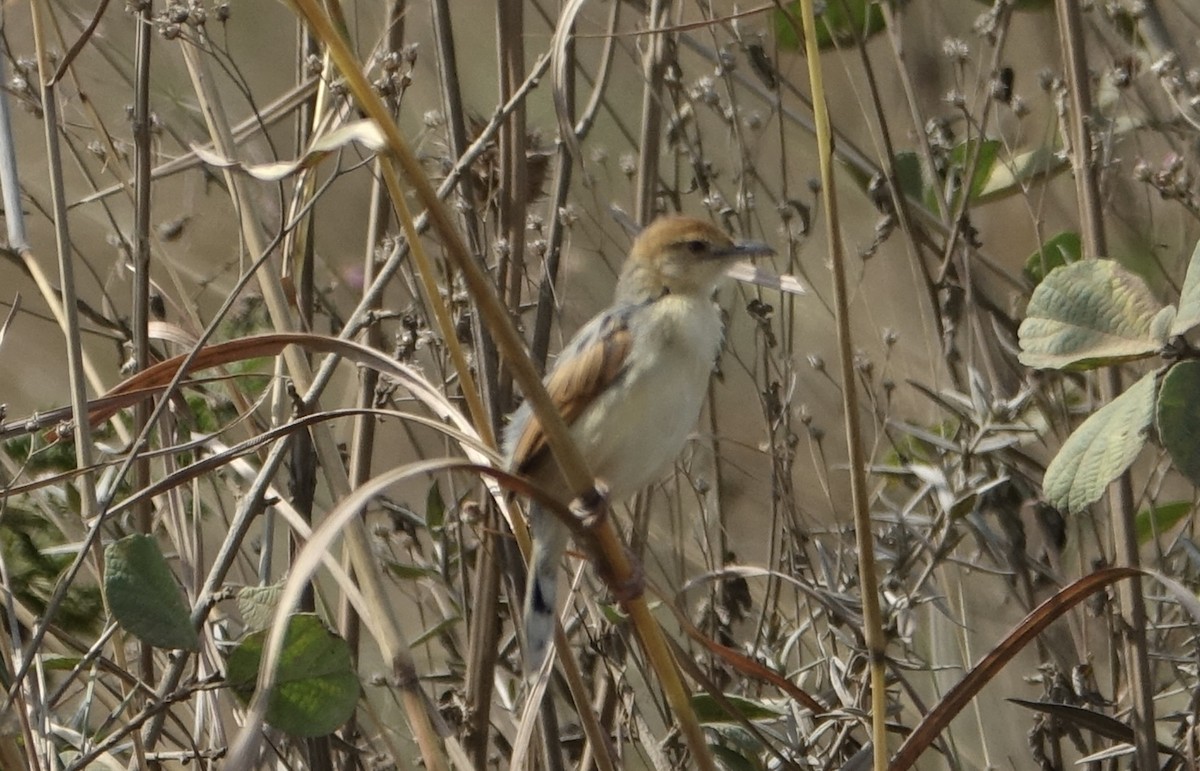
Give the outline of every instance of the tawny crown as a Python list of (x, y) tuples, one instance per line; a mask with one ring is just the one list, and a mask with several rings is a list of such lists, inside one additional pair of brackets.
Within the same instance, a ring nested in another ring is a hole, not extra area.
[(618, 284), (618, 294), (623, 300), (640, 301), (667, 293), (710, 296), (732, 261), (766, 255), (774, 253), (767, 245), (757, 242), (736, 242), (719, 228), (706, 221), (684, 216), (665, 216), (657, 219), (644, 229), (636, 238)]

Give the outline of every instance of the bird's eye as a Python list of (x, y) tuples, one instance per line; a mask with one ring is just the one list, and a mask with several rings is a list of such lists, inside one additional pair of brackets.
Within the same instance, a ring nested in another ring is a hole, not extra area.
[(692, 240), (685, 243), (685, 245), (688, 250), (694, 254), (702, 253), (708, 249), (708, 245), (705, 241), (699, 240)]

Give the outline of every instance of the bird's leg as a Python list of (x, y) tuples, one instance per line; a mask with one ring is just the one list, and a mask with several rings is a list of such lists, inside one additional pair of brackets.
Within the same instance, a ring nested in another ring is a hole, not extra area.
[(645, 577), (641, 562), (621, 539), (616, 539), (625, 558), (625, 571), (614, 570), (612, 561), (599, 553), (601, 541), (608, 541), (610, 535), (615, 533), (609, 518), (610, 511), (608, 489), (602, 482), (597, 481), (591, 489), (572, 501), (570, 508), (576, 519), (582, 537), (576, 540), (589, 551), (589, 556), (601, 578), (619, 603), (623, 606), (627, 603), (642, 596), (645, 590)]

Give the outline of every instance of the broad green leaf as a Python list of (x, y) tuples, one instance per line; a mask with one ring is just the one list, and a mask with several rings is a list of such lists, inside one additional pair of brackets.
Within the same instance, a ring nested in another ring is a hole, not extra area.
[(145, 534), (134, 534), (110, 544), (105, 550), (105, 568), (104, 593), (110, 610), (120, 626), (148, 644), (161, 648), (199, 650), (199, 638), (190, 620), (190, 613), (174, 577), (155, 539)]
[(253, 586), (245, 587), (238, 592), (236, 602), (247, 632), (253, 632), (267, 629), (272, 622), (283, 588), (282, 582), (263, 586)]
[[(1053, 147), (1045, 146), (1012, 155), (1007, 154), (1002, 143), (996, 139), (982, 142), (974, 141), (960, 143), (953, 148), (948, 159), (950, 170), (958, 180), (966, 180), (969, 153), (978, 147), (969, 200), (975, 204), (983, 204), (1022, 192), (1038, 178), (1055, 174), (1069, 167), (1066, 158)], [(911, 151), (903, 151), (896, 154), (896, 165), (900, 186), (910, 200), (917, 201), (931, 211), (937, 211), (935, 193), (921, 167), (919, 156)], [(961, 190), (953, 190), (948, 197), (951, 206), (957, 206), (961, 198)], [(867, 180), (861, 180), (859, 185), (865, 187)]]
[(1183, 500), (1158, 505), (1138, 512), (1135, 519), (1135, 530), (1138, 545), (1143, 545), (1151, 540), (1156, 532), (1161, 533), (1165, 532), (1175, 525), (1192, 512), (1193, 506), (1191, 501)]
[[(824, 4), (825, 11), (816, 16), (818, 49), (825, 50), (834, 46), (853, 45), (858, 37), (865, 39), (884, 29), (883, 15), (875, 0), (840, 0)], [(777, 41), (780, 48), (794, 50), (804, 48), (792, 23), (799, 24), (800, 17), (799, 2), (793, 2), (787, 5), (787, 13), (777, 9), (774, 16)]]
[[(999, 140), (971, 140), (957, 145), (951, 151), (950, 158), (953, 168), (962, 182), (966, 181), (968, 174), (968, 163), (972, 160), (970, 156), (974, 153), (974, 172), (971, 176), (970, 201), (974, 202), (978, 200), (980, 194), (985, 188), (996, 167), (1000, 166), (996, 162), (1003, 146)], [(947, 196), (952, 210), (957, 207), (961, 196), (961, 190), (956, 190), (952, 196)]]
[[(314, 614), (296, 614), (289, 619), (273, 688), (269, 698), (266, 719), (272, 726), (292, 736), (313, 737), (328, 735), (346, 722), (353, 713), (359, 697), (360, 685), (352, 663), (350, 650), (345, 641), (328, 630)], [(267, 635), (267, 630), (251, 633), (229, 654), (226, 682), (243, 701), (249, 701), (255, 689)]]
[(1128, 468), (1142, 448), (1147, 430), (1153, 418), (1155, 385), (1157, 372), (1151, 372), (1091, 416), (1070, 435), (1046, 470), (1043, 486), (1046, 499), (1057, 508), (1074, 513), (1095, 502), (1104, 492), (1108, 484)]
[(1175, 466), (1191, 480), (1193, 484), (1200, 485), (1200, 361), (1191, 360), (1178, 363), (1171, 367), (1164, 378), (1157, 402), (1157, 424), (1160, 440), (1169, 453)]
[(1162, 307), (1151, 295), (1143, 280), (1111, 260), (1086, 260), (1062, 267), (1051, 272), (1034, 290), (1024, 320), (1019, 327), (1020, 359), (1023, 364), (1035, 368), (1082, 369), (1150, 356), (1160, 350), (1167, 340), (1174, 309)]
[(1171, 335), (1182, 335), (1200, 323), (1200, 241), (1198, 241), (1193, 251), (1185, 277), (1178, 308), (1178, 312), (1171, 328)]
[(1044, 242), (1042, 248), (1036, 251), (1027, 258), (1023, 272), (1026, 278), (1036, 287), (1050, 272), (1059, 267), (1077, 262), (1082, 258), (1081, 240), (1078, 233), (1071, 231), (1065, 231), (1055, 235)]
[(973, 191), (973, 201), (977, 203), (985, 203), (1003, 198), (1024, 191), (1028, 185), (1041, 177), (1053, 175), (1068, 168), (1068, 161), (1064, 154), (1052, 147), (1042, 146), (1029, 151), (1016, 154), (1002, 159), (991, 167), (990, 172)]

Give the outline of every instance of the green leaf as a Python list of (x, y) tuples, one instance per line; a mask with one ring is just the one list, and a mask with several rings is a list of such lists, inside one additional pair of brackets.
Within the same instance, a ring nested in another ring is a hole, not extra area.
[(1053, 270), (1034, 290), (1024, 320), (1018, 330), (1022, 364), (1035, 368), (1084, 369), (1149, 356), (1160, 350), (1166, 342), (1174, 309), (1162, 307), (1151, 295), (1143, 280), (1127, 271), (1112, 260), (1085, 260)]
[(760, 771), (762, 765), (756, 762), (753, 755), (749, 753), (744, 753), (715, 743), (709, 748), (713, 755), (720, 763), (720, 767), (732, 771)]
[[(999, 140), (973, 141), (959, 143), (951, 151), (947, 160), (948, 171), (937, 184), (946, 185), (945, 177), (951, 175), (957, 185), (948, 192), (949, 204), (953, 207), (958, 205), (961, 199), (961, 181), (966, 180), (970, 152), (977, 152), (970, 193), (970, 201), (975, 204), (984, 204), (1022, 192), (1037, 179), (1057, 173), (1068, 167), (1066, 158), (1053, 146), (1044, 146), (1013, 155), (1007, 154)], [(919, 156), (910, 150), (896, 153), (896, 168), (900, 188), (910, 200), (918, 202), (930, 211), (938, 211), (935, 193), (922, 169)], [(860, 186), (865, 188), (870, 179), (856, 179)]]
[(80, 656), (66, 656), (54, 654), (43, 654), (39, 660), (41, 668), (51, 671), (71, 671), (81, 664), (85, 660)]
[(1023, 272), (1025, 277), (1036, 287), (1050, 272), (1059, 267), (1077, 262), (1082, 258), (1081, 238), (1077, 232), (1065, 231), (1055, 235), (1044, 242), (1042, 248), (1032, 254), (1027, 258)]
[[(825, 4), (825, 12), (817, 14), (817, 44), (821, 51), (837, 46), (853, 45), (858, 37), (868, 38), (884, 28), (884, 19), (878, 4), (873, 0), (839, 0)], [(774, 16), (776, 36), (780, 48), (794, 50), (804, 48), (795, 30), (799, 26), (801, 15), (798, 2), (789, 3), (787, 12), (777, 9)]]
[[(314, 614), (296, 614), (289, 618), (272, 692), (269, 697), (266, 720), (274, 727), (296, 737), (314, 737), (328, 735), (346, 722), (353, 713), (359, 697), (360, 685), (352, 663), (350, 650), (345, 641), (328, 630)], [(243, 701), (249, 701), (255, 689), (267, 635), (265, 630), (250, 634), (229, 654), (226, 682)]]
[(282, 582), (263, 586), (251, 586), (242, 588), (237, 595), (236, 602), (246, 630), (250, 632), (267, 629), (271, 624), (283, 590)]
[(173, 575), (155, 539), (145, 534), (134, 534), (110, 544), (105, 550), (105, 569), (104, 592), (110, 610), (120, 626), (148, 644), (161, 648), (199, 651), (199, 638), (190, 620), (190, 613)]
[(910, 201), (924, 201), (925, 182), (919, 157), (915, 152), (909, 151), (896, 152), (896, 173), (899, 186), (902, 192)]
[(1178, 363), (1171, 367), (1164, 378), (1157, 402), (1157, 426), (1160, 440), (1169, 453), (1175, 466), (1195, 484), (1200, 485), (1200, 397), (1200, 361), (1191, 360)]
[(1043, 482), (1045, 496), (1052, 505), (1072, 513), (1077, 512), (1099, 499), (1108, 484), (1129, 467), (1143, 446), (1146, 432), (1153, 418), (1155, 385), (1158, 372), (1151, 372), (1091, 416), (1070, 435), (1047, 469)]
[[(780, 719), (784, 715), (779, 709), (761, 702), (730, 694), (724, 694), (724, 701), (747, 721), (771, 721)], [(709, 694), (699, 694), (692, 697), (692, 707), (701, 723), (719, 723), (738, 722), (736, 718), (729, 713), (727, 709)]]
[(1165, 532), (1178, 523), (1192, 511), (1193, 507), (1191, 501), (1183, 500), (1158, 505), (1138, 512), (1135, 518), (1135, 528), (1138, 545), (1143, 545), (1149, 542), (1155, 534)]
[(410, 645), (413, 648), (419, 647), (426, 642), (435, 638), (447, 630), (462, 622), (462, 617), (458, 615), (454, 615), (441, 621), (414, 638)]
[(400, 580), (411, 581), (437, 577), (438, 574), (436, 570), (418, 565), (393, 561), (389, 561), (384, 564), (389, 572)]
[(1198, 241), (1193, 251), (1185, 277), (1178, 308), (1178, 312), (1171, 328), (1171, 335), (1182, 335), (1200, 323), (1200, 241)]
[(983, 179), (979, 179), (977, 173), (977, 185), (973, 185), (972, 201), (976, 203), (985, 203), (996, 200), (1024, 191), (1028, 185), (1041, 177), (1053, 175), (1068, 168), (1068, 161), (1065, 155), (1052, 146), (1041, 146), (1032, 150), (1010, 156), (991, 166)]
[(425, 518), (427, 526), (430, 530), (437, 530), (443, 525), (445, 516), (446, 507), (441, 493), (439, 484), (435, 481), (430, 487), (427, 493)]
[(600, 603), (599, 606), (602, 614), (608, 623), (615, 626), (623, 625), (629, 623), (629, 618), (621, 608), (617, 605), (609, 603)]
[(971, 493), (960, 497), (955, 500), (948, 513), (951, 520), (957, 520), (962, 518), (973, 512), (979, 499), (979, 495)]
[[(0, 535), (0, 557), (7, 570), (5, 591), (32, 613), (39, 616), (45, 615), (54, 591), (78, 550), (78, 545), (65, 546), (63, 535), (52, 522), (67, 519), (53, 503), (48, 504), (52, 516), (47, 517), (47, 511), (26, 509), (23, 504), (33, 501), (19, 501), (11, 497), (4, 502)], [(62, 628), (81, 635), (93, 632), (105, 616), (101, 586), (76, 581), (68, 589), (54, 616), (54, 622)]]
[[(973, 202), (978, 200), (980, 193), (984, 190), (996, 164), (1002, 145), (998, 140), (972, 140), (956, 145), (952, 150), (950, 156), (952, 168), (959, 176), (960, 183), (966, 181), (968, 174), (968, 164), (971, 160), (971, 154), (975, 152), (974, 165), (975, 172), (971, 177), (971, 186), (968, 200)], [(949, 199), (952, 211), (958, 205), (962, 191), (956, 189)]]

